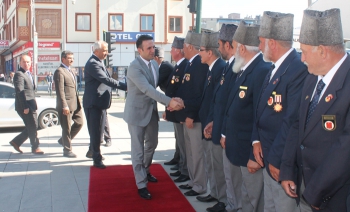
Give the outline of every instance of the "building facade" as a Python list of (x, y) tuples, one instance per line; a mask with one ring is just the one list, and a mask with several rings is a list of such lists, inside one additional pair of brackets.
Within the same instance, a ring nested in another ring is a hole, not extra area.
[(113, 65), (112, 70), (115, 77), (122, 77), (128, 65), (137, 55), (135, 41), (140, 34), (149, 34), (154, 36), (156, 45), (165, 48), (165, 59), (171, 61), (170, 50), (174, 36), (185, 37), (187, 32), (194, 23), (192, 14), (188, 12), (187, 6), (190, 0), (110, 0), (106, 1), (100, 0), (2, 0), (0, 4), (0, 41), (8, 41), (5, 47), (0, 45), (0, 72), (7, 74), (18, 69), (20, 55), (27, 54), (33, 58), (34, 50), (33, 43), (38, 43), (37, 62), (37, 67), (32, 70), (37, 77), (38, 85), (45, 84), (45, 77), (49, 72), (53, 72), (61, 62), (60, 54), (62, 50), (69, 50), (73, 52), (75, 57), (74, 65), (79, 80), (83, 80), (85, 63), (92, 54), (92, 44), (97, 40), (103, 40), (104, 32), (111, 32), (117, 39), (112, 46), (116, 48), (113, 52)]

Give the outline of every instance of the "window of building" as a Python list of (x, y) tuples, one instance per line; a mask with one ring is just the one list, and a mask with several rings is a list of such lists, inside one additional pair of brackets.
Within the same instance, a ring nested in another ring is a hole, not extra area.
[(141, 31), (146, 31), (153, 32), (154, 30), (154, 15), (150, 15), (142, 14), (140, 16), (140, 31), (143, 32)]
[(14, 15), (12, 20), (13, 28), (13, 37), (11, 38), (15, 39), (16, 35), (16, 28), (15, 23), (16, 25), (15, 17)]
[(108, 14), (108, 21), (109, 31), (123, 31), (123, 14), (118, 14), (114, 13), (112, 14)]
[(175, 16), (177, 17), (171, 16), (169, 18), (169, 32), (172, 33), (182, 33), (182, 17), (180, 16)]
[(76, 25), (75, 30), (78, 31), (91, 31), (91, 13), (76, 13)]

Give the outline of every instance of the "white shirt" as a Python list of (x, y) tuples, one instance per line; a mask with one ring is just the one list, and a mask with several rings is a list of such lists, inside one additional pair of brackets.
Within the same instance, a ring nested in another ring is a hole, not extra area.
[(181, 58), (180, 60), (175, 63), (179, 66), (181, 63), (185, 58)]
[(70, 69), (71, 68), (65, 65), (66, 64), (61, 63), (68, 71), (71, 76), (72, 76), (74, 84), (75, 82), (75, 78), (73, 74), (72, 74), (70, 70), (69, 72)]
[(191, 63), (193, 60), (198, 54), (197, 54), (193, 56), (189, 61)]
[[(331, 69), (326, 75), (322, 76), (323, 75), (318, 75), (318, 82), (322, 79), (325, 84), (325, 85), (320, 95), (320, 97), (322, 97), (323, 96), (325, 91), (326, 91), (328, 86), (331, 82), (334, 76), (346, 58), (347, 56), (347, 54), (345, 54), (341, 60), (331, 68)], [(316, 90), (317, 84), (316, 85), (314, 89), (312, 97), (311, 96), (310, 100), (311, 102), (314, 95)], [(321, 98), (319, 98), (319, 102), (320, 100)]]
[(271, 80), (278, 69), (284, 61), (289, 54), (295, 49), (293, 48), (291, 48), (291, 49), (287, 51), (284, 55), (277, 60), (274, 65), (275, 65), (275, 67), (271, 73), (271, 75), (270, 80)]
[(211, 71), (215, 63), (219, 58), (218, 58), (214, 61), (213, 61), (209, 67), (209, 71)]
[[(157, 87), (157, 83), (158, 84), (156, 72), (152, 64), (152, 62), (151, 64), (152, 72), (154, 77), (155, 87)], [(140, 56), (140, 57), (145, 63), (148, 68), (148, 64), (151, 62), (149, 61), (145, 60), (145, 59)]]
[(228, 61), (230, 65), (235, 58), (234, 55), (228, 60)]

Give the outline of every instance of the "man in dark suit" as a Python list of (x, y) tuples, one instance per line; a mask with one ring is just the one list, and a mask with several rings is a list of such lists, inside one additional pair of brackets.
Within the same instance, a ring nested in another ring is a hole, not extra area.
[(195, 196), (207, 192), (207, 177), (205, 169), (204, 147), (202, 139), (202, 129), (198, 114), (200, 106), (207, 73), (209, 68), (207, 64), (201, 64), (201, 58), (198, 54), (198, 52), (201, 39), (201, 34), (189, 31), (184, 42), (184, 57), (189, 60), (189, 64), (185, 70), (185, 73), (180, 87), (177, 92), (177, 96), (183, 99), (185, 107), (183, 110), (176, 112), (175, 116), (178, 121), (183, 124), (186, 149), (186, 153), (187, 163), (190, 180), (187, 185), (180, 185), (180, 189), (191, 189), (183, 194), (187, 196)]
[[(173, 122), (174, 126), (174, 130), (176, 142), (176, 146), (175, 151), (174, 158), (168, 162), (164, 163), (166, 165), (174, 165), (174, 162), (178, 161), (178, 171), (169, 174), (172, 176), (179, 176), (173, 181), (178, 182), (184, 182), (189, 180), (187, 164), (185, 142), (184, 138), (183, 125), (176, 120), (176, 113), (172, 112), (166, 109), (163, 115), (163, 119)], [(177, 62), (173, 71), (169, 76), (165, 92), (166, 95), (170, 97), (176, 97), (178, 89), (181, 85), (184, 74), (185, 69), (188, 64), (188, 60), (184, 56), (183, 50), (184, 38), (180, 38), (175, 36), (172, 45), (171, 52), (172, 58)]]
[[(287, 133), (297, 116), (298, 107), (300, 100), (301, 91), (306, 75), (308, 74), (306, 66), (300, 60), (300, 55), (292, 48), (293, 40), (293, 15), (274, 12), (264, 12), (259, 33), (260, 44), (259, 48), (263, 52), (265, 61), (270, 61), (274, 63), (266, 77), (263, 84), (256, 110), (256, 116), (252, 136), (253, 154), (250, 156), (252, 161), (256, 160), (260, 166), (265, 167), (263, 171), (264, 179), (264, 185), (265, 211), (294, 211), (298, 210), (295, 200), (287, 196), (283, 191), (278, 181), (279, 170), (284, 149)], [(255, 163), (249, 163), (248, 167), (252, 172), (260, 167)]]
[(23, 153), (20, 147), (29, 137), (32, 147), (32, 153), (37, 154), (44, 154), (44, 152), (40, 150), (39, 145), (39, 140), (37, 134), (38, 123), (36, 109), (37, 111), (37, 104), (35, 99), (35, 95), (34, 91), (36, 86), (33, 77), (29, 71), (31, 66), (31, 58), (27, 55), (22, 55), (20, 59), (20, 69), (15, 73), (14, 80), (14, 85), (16, 93), (15, 100), (15, 109), (20, 117), (21, 117), (25, 125), (25, 129), (10, 142), (10, 146), (11, 144), (17, 152)]
[(159, 74), (159, 68), (157, 63), (153, 60), (155, 48), (153, 39), (154, 38), (148, 35), (140, 35), (135, 43), (140, 56), (135, 59), (130, 65), (127, 73), (128, 97), (126, 101), (124, 113), (124, 119), (127, 123), (131, 139), (131, 156), (134, 174), (139, 196), (144, 199), (151, 199), (152, 197), (147, 188), (148, 181), (154, 183), (158, 181), (150, 172), (150, 168), (155, 150), (158, 144), (158, 123), (159, 119), (157, 105), (157, 101), (167, 106), (172, 109), (179, 109), (183, 108), (183, 104), (182, 100), (171, 98), (156, 90), (158, 84)]
[[(208, 115), (211, 107), (213, 95), (215, 87), (219, 84), (222, 72), (226, 65), (226, 63), (220, 57), (220, 53), (218, 50), (219, 45), (218, 43), (219, 33), (202, 33), (199, 54), (201, 57), (201, 62), (209, 66), (202, 96), (201, 103), (199, 111), (199, 118), (201, 122), (201, 132), (203, 133), (204, 128), (208, 123)], [(214, 146), (210, 139), (206, 139), (202, 135), (202, 140), (204, 148), (205, 154), (204, 153), (206, 170), (208, 175), (210, 188), (210, 194), (204, 197), (202, 196), (195, 197), (200, 201), (205, 201), (209, 198), (215, 199), (219, 201), (217, 205), (220, 205), (225, 210), (226, 196), (226, 186), (222, 163), (220, 164), (214, 159), (218, 157), (222, 158), (222, 150), (221, 146)], [(209, 208), (206, 210), (210, 211), (215, 208)]]
[[(57, 69), (54, 74), (53, 78), (55, 83), (56, 91), (56, 107), (58, 114), (62, 130), (62, 136), (57, 142), (63, 146), (63, 156), (75, 158), (76, 156), (72, 151), (72, 140), (79, 132), (83, 125), (83, 118), (82, 109), (79, 98), (77, 92), (77, 84), (75, 75), (73, 71), (71, 71), (71, 66), (74, 61), (74, 57), (73, 52), (69, 51), (63, 51), (61, 54), (61, 65)], [(74, 122), (72, 125), (72, 121)]]
[(311, 211), (332, 211), (343, 212), (348, 211), (350, 181), (350, 139), (349, 135), (350, 125), (350, 101), (349, 97), (350, 83), (350, 57), (344, 50), (342, 26), (339, 9), (331, 9), (324, 11), (305, 10), (302, 22), (299, 41), (302, 52), (301, 61), (308, 65), (308, 71), (312, 74), (306, 77), (300, 99), (298, 118), (289, 132), (285, 150), (283, 155), (279, 179), (285, 192), (293, 198), (299, 197), (301, 201), (300, 208), (302, 212)]
[[(216, 87), (213, 93), (213, 97), (210, 110), (208, 116), (208, 123), (204, 129), (204, 135), (206, 139), (211, 139), (214, 145), (221, 147), (220, 143), (222, 122), (223, 122), (226, 105), (231, 88), (234, 84), (233, 77), (235, 80), (235, 75), (232, 70), (232, 67), (234, 63), (234, 50), (232, 44), (232, 38), (238, 26), (231, 24), (223, 24), (220, 32), (218, 41), (219, 45), (218, 49), (223, 59), (227, 61), (225, 68), (222, 71), (220, 78), (220, 83)], [(224, 185), (226, 188), (226, 209), (228, 211), (233, 211), (238, 209), (238, 203), (236, 195), (233, 193), (234, 187), (238, 187), (233, 182), (239, 183), (237, 179), (232, 177), (235, 171), (231, 169), (232, 165), (228, 160), (226, 156), (225, 150), (221, 150), (221, 155), (213, 155), (217, 164), (215, 165), (223, 168), (226, 184)], [(204, 198), (197, 197), (198, 201), (209, 202), (217, 200), (209, 195)], [(223, 204), (219, 202), (211, 208), (213, 209), (222, 210)]]
[(102, 161), (102, 156), (100, 151), (101, 129), (103, 129), (105, 124), (106, 110), (110, 107), (111, 103), (111, 87), (114, 88), (126, 89), (125, 84), (111, 78), (102, 61), (106, 58), (108, 51), (107, 43), (103, 41), (96, 41), (93, 46), (93, 55), (90, 57), (85, 66), (85, 90), (83, 98), (83, 105), (88, 127), (90, 138), (90, 149), (87, 154), (87, 157), (92, 150), (92, 154), (93, 159), (94, 163), (94, 166), (98, 168), (106, 168)]
[(226, 152), (227, 157), (236, 171), (232, 177), (234, 180), (241, 179), (240, 186), (234, 188), (234, 192), (242, 201), (238, 203), (244, 211), (250, 211), (259, 212), (264, 210), (263, 185), (263, 175), (261, 169), (253, 173), (249, 173), (247, 166), (248, 161), (257, 165), (257, 163), (249, 160), (250, 153), (252, 149), (250, 138), (253, 128), (255, 108), (259, 99), (260, 90), (264, 79), (271, 66), (271, 63), (264, 62), (263, 57), (259, 49), (259, 40), (258, 35), (259, 29), (259, 25), (249, 25), (242, 20), (233, 38), (233, 46), (236, 50), (235, 55), (235, 63), (232, 69), (236, 76), (235, 83), (231, 90), (228, 100), (222, 128), (222, 136), (221, 143)]
[(160, 89), (164, 92), (165, 92), (168, 81), (169, 76), (172, 72), (174, 68), (174, 66), (170, 63), (168, 61), (164, 61), (164, 49), (160, 47), (156, 47), (155, 50), (155, 55), (154, 60), (158, 63), (159, 67), (159, 78), (158, 85)]

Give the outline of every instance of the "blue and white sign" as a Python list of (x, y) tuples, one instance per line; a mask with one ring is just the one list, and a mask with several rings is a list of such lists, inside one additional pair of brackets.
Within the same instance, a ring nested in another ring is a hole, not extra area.
[(110, 32), (111, 43), (112, 42), (120, 43), (125, 42), (136, 42), (137, 38), (141, 35), (146, 34), (152, 36), (154, 38), (155, 38), (154, 35), (156, 33), (152, 32)]

